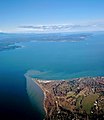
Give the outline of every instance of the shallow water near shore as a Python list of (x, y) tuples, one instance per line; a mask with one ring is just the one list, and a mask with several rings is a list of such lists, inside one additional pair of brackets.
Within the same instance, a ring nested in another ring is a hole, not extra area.
[[(66, 79), (79, 77), (92, 76), (104, 76), (104, 33), (100, 33), (102, 34), (95, 34), (91, 37), (83, 41), (77, 42), (34, 42), (20, 43), (20, 45), (24, 46), (23, 48), (19, 49), (4, 51), (0, 52), (0, 95), (1, 93), (0, 100), (0, 104), (1, 108), (0, 112), (6, 114), (13, 119), (17, 117), (14, 116), (18, 116), (17, 119), (24, 118), (22, 119), (28, 120), (32, 120), (36, 118), (40, 120), (44, 118), (43, 109), (41, 109), (43, 96), (41, 91), (38, 87), (33, 84), (31, 85), (34, 86), (32, 90), (30, 89), (29, 88), (27, 92), (27, 81), (24, 76), (24, 75), (28, 70), (32, 70), (30, 73), (33, 77), (41, 79)], [(30, 101), (30, 93), (28, 94), (29, 90), (31, 93), (32, 98)], [(36, 100), (41, 96), (41, 100)]]

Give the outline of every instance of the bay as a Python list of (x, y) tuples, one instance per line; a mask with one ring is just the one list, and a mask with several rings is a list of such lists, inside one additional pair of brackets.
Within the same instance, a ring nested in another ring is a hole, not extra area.
[[(28, 120), (39, 119), (43, 119), (44, 115), (42, 112), (42, 109), (39, 108), (42, 107), (42, 103), (38, 102), (38, 106), (37, 103), (37, 99), (43, 99), (43, 96), (40, 90), (40, 95), (34, 97), (34, 103), (36, 102), (36, 104), (33, 105), (28, 95), (27, 88), (27, 81), (24, 75), (27, 71), (34, 71), (35, 74), (31, 76), (43, 79), (66, 79), (79, 77), (94, 76), (104, 76), (104, 34), (103, 32), (101, 33), (93, 33), (93, 36), (90, 37), (83, 41), (75, 42), (40, 42), (31, 42), (19, 43), (19, 45), (25, 46), (23, 47), (18, 49), (5, 51), (0, 52), (0, 112), (5, 118), (4, 114), (6, 114), (9, 118), (13, 119)], [(33, 93), (36, 93), (36, 89), (34, 89)], [(40, 88), (34, 87), (38, 89)]]

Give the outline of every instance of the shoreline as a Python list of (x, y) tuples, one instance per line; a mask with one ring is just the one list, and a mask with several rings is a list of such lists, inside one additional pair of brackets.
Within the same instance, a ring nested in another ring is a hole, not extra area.
[(43, 105), (45, 113), (45, 117), (47, 114), (47, 110), (45, 106), (46, 94), (44, 90), (41, 85), (36, 81), (38, 80), (33, 80), (35, 79), (31, 78), (35, 83), (36, 84), (37, 84), (42, 91), (44, 96), (43, 101)]

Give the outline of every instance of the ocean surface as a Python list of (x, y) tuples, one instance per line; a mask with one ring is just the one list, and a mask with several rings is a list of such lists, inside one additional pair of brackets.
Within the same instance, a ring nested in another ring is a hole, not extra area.
[(79, 77), (94, 76), (104, 76), (104, 32), (96, 32), (90, 37), (83, 41), (73, 42), (48, 42), (50, 41), (44, 42), (30, 42), (20, 43), (18, 44), (24, 47), (13, 50), (4, 51), (0, 52), (0, 117), (9, 118), (12, 120), (42, 120), (44, 116), (42, 105), (43, 95), (41, 90), (34, 84), (36, 83), (28, 83), (27, 79), (25, 78), (24, 74), (28, 72), (33, 77), (35, 77), (43, 79), (67, 79)]

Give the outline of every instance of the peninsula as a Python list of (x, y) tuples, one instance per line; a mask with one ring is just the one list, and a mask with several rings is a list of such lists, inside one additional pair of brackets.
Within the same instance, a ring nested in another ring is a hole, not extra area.
[(84, 78), (79, 78), (68, 80), (43, 80), (35, 78), (32, 78), (33, 81), (41, 88), (44, 93), (44, 107), (46, 114), (44, 120), (94, 120), (103, 120), (104, 118), (104, 77), (88, 77)]

